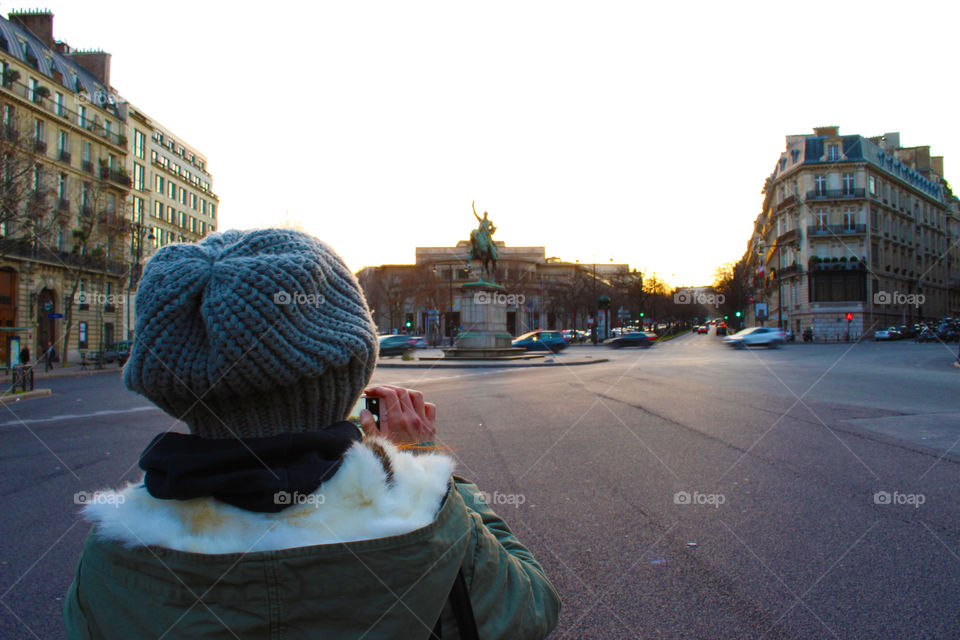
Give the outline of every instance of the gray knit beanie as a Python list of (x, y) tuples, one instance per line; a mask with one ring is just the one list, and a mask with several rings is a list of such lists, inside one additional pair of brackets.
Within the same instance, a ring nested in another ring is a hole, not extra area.
[(136, 331), (123, 379), (127, 387), (147, 397), (168, 414), (185, 422), (193, 433), (206, 438), (257, 437), (318, 430), (345, 418), (372, 376), (378, 351), (376, 331), (357, 280), (339, 256), (327, 245), (308, 234), (288, 229), (218, 232), (195, 244), (175, 244), (162, 247), (145, 267), (136, 298)]

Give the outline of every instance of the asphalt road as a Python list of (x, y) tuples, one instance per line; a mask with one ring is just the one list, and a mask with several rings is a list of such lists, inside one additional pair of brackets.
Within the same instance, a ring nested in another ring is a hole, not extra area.
[[(544, 566), (565, 602), (557, 638), (960, 638), (960, 443), (960, 371), (950, 366), (956, 345), (875, 344), (792, 345), (776, 350), (729, 351), (715, 336), (687, 335), (646, 350), (609, 351), (610, 362), (591, 366), (534, 370), (381, 369), (374, 380), (419, 388), (438, 406), (441, 441), (458, 458), (459, 472), (477, 482)], [(77, 519), (74, 493), (137, 480), (136, 455), (156, 432), (177, 427), (173, 420), (122, 388), (118, 374), (51, 380), (54, 396), (0, 408), (1, 490), (10, 507), (0, 526), (0, 634), (2, 638), (62, 638), (62, 603), (88, 526)]]

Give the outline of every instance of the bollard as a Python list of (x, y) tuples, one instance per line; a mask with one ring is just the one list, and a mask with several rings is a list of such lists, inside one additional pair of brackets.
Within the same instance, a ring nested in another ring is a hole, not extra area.
[(11, 372), (12, 376), (10, 392), (16, 392), (18, 385), (24, 392), (34, 390), (34, 383), (33, 368), (28, 365), (17, 365), (12, 368)]

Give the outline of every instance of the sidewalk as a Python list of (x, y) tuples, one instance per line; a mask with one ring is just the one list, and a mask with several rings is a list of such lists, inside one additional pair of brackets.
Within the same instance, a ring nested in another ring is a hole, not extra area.
[[(88, 375), (92, 375), (104, 373), (117, 373), (123, 370), (116, 364), (105, 364), (102, 369), (95, 369), (92, 364), (88, 364), (86, 370), (82, 369), (80, 362), (71, 362), (67, 368), (61, 368), (60, 363), (56, 364), (54, 369), (45, 372), (43, 363), (32, 363), (33, 369), (34, 380), (73, 376)], [(11, 375), (10, 371), (3, 368), (0, 372), (4, 381), (8, 381)]]
[(535, 354), (543, 357), (505, 360), (443, 360), (443, 349), (418, 349), (411, 354), (412, 359), (404, 360), (400, 357), (386, 357), (378, 359), (377, 368), (410, 368), (433, 369), (462, 368), (539, 368), (563, 366), (576, 366), (596, 364), (609, 361), (602, 353), (570, 353), (568, 349), (558, 354), (543, 352)]

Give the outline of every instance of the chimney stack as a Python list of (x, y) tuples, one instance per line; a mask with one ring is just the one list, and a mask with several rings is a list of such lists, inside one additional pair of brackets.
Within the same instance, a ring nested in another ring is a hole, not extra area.
[(111, 54), (101, 51), (81, 51), (75, 50), (65, 54), (66, 56), (98, 78), (105, 86), (110, 87), (110, 64)]
[(38, 11), (21, 11), (11, 12), (8, 16), (9, 21), (23, 28), (31, 33), (45, 44), (48, 48), (53, 48), (54, 44), (53, 37), (53, 13), (48, 10)]

